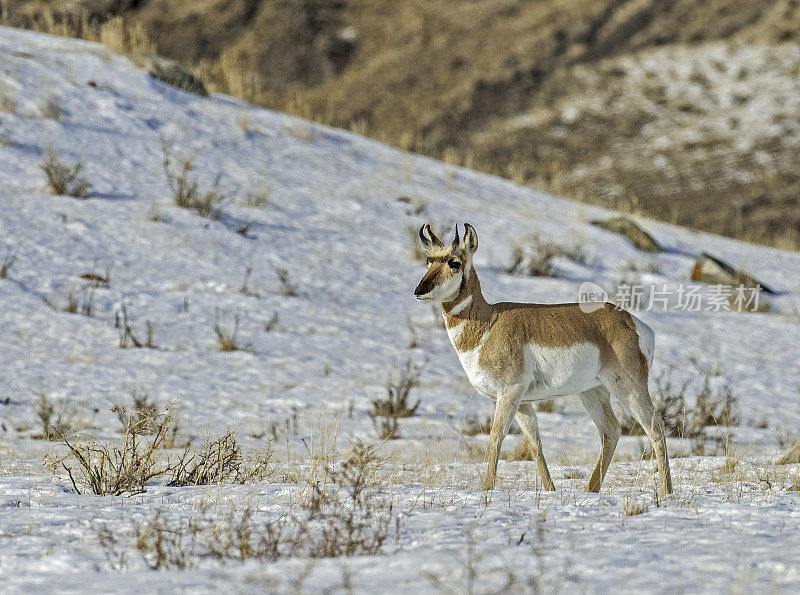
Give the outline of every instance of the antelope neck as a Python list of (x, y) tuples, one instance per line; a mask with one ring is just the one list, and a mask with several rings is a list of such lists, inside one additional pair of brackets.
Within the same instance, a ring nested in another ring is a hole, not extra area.
[(454, 298), (447, 302), (443, 302), (441, 306), (448, 327), (452, 326), (465, 319), (470, 319), (474, 320), (482, 318), (481, 314), (484, 314), (488, 305), (483, 296), (481, 290), (480, 282), (474, 269), (470, 266), (469, 270), (463, 279), (458, 293)]

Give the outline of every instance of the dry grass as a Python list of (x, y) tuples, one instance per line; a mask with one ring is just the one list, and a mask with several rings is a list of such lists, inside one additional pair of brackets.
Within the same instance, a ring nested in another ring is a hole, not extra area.
[(170, 420), (168, 414), (164, 413), (159, 417), (157, 433), (147, 437), (135, 432), (126, 432), (122, 445), (113, 445), (92, 440), (87, 443), (75, 443), (64, 437), (60, 439), (70, 453), (61, 462), (76, 492), (100, 495), (110, 495), (133, 494), (145, 492), (147, 482), (165, 474), (169, 468), (168, 463), (158, 456), (158, 451), (163, 448), (170, 431)]
[(646, 503), (637, 501), (636, 499), (629, 495), (624, 495), (622, 502), (622, 511), (621, 509), (622, 516), (634, 516), (642, 514), (648, 511), (649, 507)]
[(213, 219), (219, 218), (221, 211), (221, 207), (227, 197), (219, 188), (222, 173), (218, 173), (207, 190), (200, 191), (199, 182), (194, 174), (194, 156), (175, 157), (174, 140), (161, 136), (162, 164), (170, 189), (172, 202), (177, 206), (195, 211), (201, 216)]
[(0, 111), (14, 114), (16, 111), (16, 101), (13, 89), (11, 87), (5, 80), (0, 80)]
[(66, 195), (78, 198), (88, 198), (91, 185), (83, 176), (83, 163), (79, 161), (72, 165), (68, 165), (59, 160), (57, 153), (52, 149), (47, 151), (41, 167), (46, 177), (49, 190), (56, 195)]
[(288, 269), (282, 268), (275, 268), (275, 270), (280, 286), (278, 293), (285, 296), (290, 297), (296, 296), (298, 291), (297, 286), (291, 281)]
[(524, 245), (517, 242), (512, 243), (512, 262), (505, 269), (506, 273), (528, 276), (550, 277), (558, 276), (552, 260), (557, 257), (564, 257), (579, 263), (583, 263), (587, 260), (585, 254), (577, 247), (568, 248), (534, 234)]
[(800, 463), (800, 437), (795, 442), (788, 447), (784, 453), (780, 458), (776, 464), (782, 465), (795, 464)]
[(266, 449), (245, 453), (236, 438), (236, 432), (228, 428), (224, 434), (205, 440), (200, 452), (190, 452), (188, 448), (181, 459), (173, 467), (169, 473), (168, 486), (192, 486), (228, 483), (246, 483), (263, 480), (271, 476), (275, 470), (271, 463), (272, 445), (268, 444)]
[(66, 293), (66, 298), (63, 306), (57, 306), (45, 297), (45, 303), (55, 310), (73, 314), (80, 314), (89, 317), (93, 315), (94, 291), (94, 287), (82, 287), (80, 288), (69, 288)]
[(248, 193), (247, 198), (244, 204), (248, 207), (253, 208), (264, 208), (269, 205), (271, 194), (269, 187), (264, 184), (259, 190)]
[[(700, 391), (696, 393), (693, 408), (687, 404), (687, 394), (692, 379), (687, 378), (678, 386), (673, 383), (672, 377), (673, 369), (669, 368), (657, 376), (654, 380), (655, 389), (651, 394), (657, 412), (663, 420), (667, 436), (685, 438), (698, 438), (703, 436), (706, 427), (715, 426), (734, 426), (740, 424), (740, 417), (737, 400), (731, 388), (727, 385), (716, 389), (712, 387), (710, 370), (703, 372), (703, 383)], [(627, 413), (620, 418), (623, 435), (644, 435), (644, 429)]]
[[(325, 466), (321, 480), (313, 483), (305, 496), (299, 500), (297, 510), (284, 511), (280, 516), (261, 512), (249, 502), (239, 510), (234, 508), (222, 514), (209, 514), (204, 510), (187, 518), (174, 516), (161, 509), (144, 518), (133, 518), (130, 533), (118, 535), (106, 525), (96, 528), (98, 540), (113, 568), (119, 572), (127, 568), (127, 557), (131, 546), (151, 570), (195, 567), (203, 560), (214, 560), (221, 564), (231, 561), (259, 560), (268, 561), (291, 557), (328, 558), (373, 555), (380, 553), (393, 531), (397, 532), (400, 520), (390, 499), (374, 486), (376, 470), (382, 461), (375, 448), (356, 440), (349, 456), (343, 462)], [(216, 456), (213, 447), (210, 456)]]
[(416, 365), (409, 359), (404, 368), (395, 373), (396, 378), (388, 380), (386, 386), (386, 398), (373, 399), (371, 412), (372, 416), (383, 416), (397, 418), (403, 418), (413, 416), (420, 404), (420, 398), (411, 406), (409, 399), (411, 392), (419, 386), (419, 382), (424, 368)]
[(60, 102), (58, 98), (51, 94), (46, 94), (41, 100), (40, 111), (43, 118), (50, 119), (57, 121), (60, 121), (62, 116), (62, 110)]
[(16, 245), (16, 247), (7, 254), (0, 262), (0, 279), (5, 279), (12, 268), (16, 262), (21, 248), (21, 242)]
[(48, 440), (60, 440), (66, 435), (70, 434), (75, 428), (75, 412), (67, 401), (56, 401), (47, 396), (42, 390), (34, 401), (34, 409), (38, 423), (41, 429), (41, 433), (33, 436), (34, 438)]
[(129, 24), (120, 16), (114, 16), (101, 25), (99, 33), (99, 40), (113, 52), (134, 56), (144, 54), (156, 53), (156, 47), (144, 27), (139, 23)]
[(217, 336), (218, 340), (217, 346), (219, 350), (224, 352), (241, 351), (239, 350), (249, 351), (252, 347), (252, 343), (248, 343), (244, 345), (239, 344), (238, 340), (238, 336), (240, 321), (240, 311), (237, 309), (233, 316), (233, 324), (230, 325), (223, 321), (220, 311), (216, 309), (215, 316), (214, 330)]
[(145, 337), (143, 342), (134, 331), (135, 317), (132, 309), (124, 300), (119, 310), (115, 311), (115, 326), (118, 330), (119, 336), (119, 348), (126, 349), (131, 347), (140, 348), (149, 348), (154, 349), (158, 347), (154, 343), (155, 323), (148, 319), (145, 322)]
[[(512, 5), (485, 0), (468, 3), (374, 0), (351, 9), (339, 3), (234, 5), (192, 12), (185, 0), (170, 0), (167, 7), (116, 2), (109, 13), (108, 3), (58, 3), (23, 0), (8, 0), (0, 22), (53, 33), (103, 41), (110, 49), (134, 56), (155, 51), (196, 67), (212, 90), (230, 94), (274, 109), (369, 134), (395, 146), (503, 176), (563, 195), (697, 224), (706, 229), (795, 249), (800, 245), (795, 221), (785, 215), (797, 193), (797, 176), (786, 168), (776, 171), (741, 153), (732, 169), (723, 160), (736, 152), (717, 139), (718, 127), (698, 141), (679, 146), (680, 138), (659, 156), (667, 165), (655, 167), (650, 158), (630, 159), (648, 145), (645, 129), (666, 123), (701, 131), (704, 109), (689, 93), (699, 87), (704, 97), (716, 91), (700, 55), (681, 93), (666, 93), (674, 61), (667, 58), (650, 70), (646, 81), (629, 72), (627, 64), (658, 49), (666, 38), (676, 50), (692, 49), (698, 40), (731, 40), (764, 48), (800, 38), (800, 8), (793, 6), (778, 20), (769, 0), (758, 0), (744, 7), (725, 1), (726, 9), (693, 0), (680, 0), (675, 10), (657, 10), (651, 2), (629, 5), (600, 0), (589, 5), (580, 0)], [(790, 163), (791, 146), (773, 141), (770, 128), (755, 143), (775, 163)], [(586, 97), (603, 106), (601, 113), (570, 112), (559, 106), (579, 103)], [(743, 197), (743, 206), (731, 205), (731, 197)]]
[(132, 389), (130, 396), (130, 401), (128, 405), (116, 404), (111, 410), (116, 414), (121, 425), (121, 433), (128, 434), (133, 433), (148, 436), (156, 436), (163, 430), (165, 412), (170, 411), (168, 426), (164, 432), (164, 438), (161, 446), (166, 449), (175, 448), (178, 431), (178, 425), (176, 417), (172, 412), (176, 407), (175, 403), (171, 403), (165, 407), (150, 399), (149, 393), (143, 389)]
[(146, 209), (145, 216), (146, 220), (152, 222), (160, 222), (162, 218), (161, 208), (159, 202), (155, 199), (151, 199), (148, 204), (147, 211)]

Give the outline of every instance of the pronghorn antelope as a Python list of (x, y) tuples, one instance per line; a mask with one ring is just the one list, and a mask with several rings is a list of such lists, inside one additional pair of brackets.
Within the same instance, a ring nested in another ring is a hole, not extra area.
[(494, 489), (501, 444), (515, 415), (532, 449), (546, 490), (555, 490), (543, 453), (533, 402), (577, 393), (601, 434), (601, 450), (588, 484), (588, 491), (599, 492), (622, 430), (609, 402), (611, 394), (622, 402), (646, 431), (655, 451), (662, 493), (670, 493), (672, 489), (663, 422), (655, 410), (648, 392), (648, 376), (654, 350), (654, 333), (650, 328), (627, 312), (605, 303), (586, 313), (576, 304), (487, 303), (482, 294), (480, 282), (471, 261), (479, 243), (472, 225), (466, 224), (464, 239), (460, 241), (457, 225), (454, 240), (447, 246), (435, 236), (429, 225), (423, 225), (419, 234), (427, 253), (427, 271), (413, 293), (417, 300), (440, 303), (449, 337), (472, 385), (481, 393), (496, 401), (496, 410), (490, 433), (487, 471), (482, 489)]

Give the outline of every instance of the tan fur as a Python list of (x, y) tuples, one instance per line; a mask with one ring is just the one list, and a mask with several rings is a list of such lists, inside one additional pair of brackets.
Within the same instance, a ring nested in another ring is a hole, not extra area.
[[(541, 448), (534, 409), (525, 400), (533, 379), (548, 377), (526, 368), (526, 349), (541, 348), (533, 361), (548, 361), (549, 373), (562, 374), (578, 374), (575, 384), (549, 385), (581, 387), (581, 399), (601, 433), (601, 451), (588, 486), (589, 491), (599, 491), (620, 434), (619, 424), (610, 405), (611, 394), (623, 401), (646, 430), (656, 452), (662, 491), (668, 494), (672, 490), (663, 425), (650, 400), (647, 385), (649, 371), (648, 356), (642, 350), (637, 323), (629, 313), (609, 303), (585, 313), (578, 304), (487, 303), (483, 296), (479, 279), (472, 265), (472, 256), (477, 248), (477, 233), (467, 224), (464, 239), (444, 246), (427, 225), (419, 232), (428, 252), (428, 270), (414, 292), (418, 299), (440, 301), (446, 327), (471, 379), (481, 386), (480, 390), (496, 400), (496, 410), (489, 443), (489, 467), (483, 485), (488, 490), (494, 486), (500, 446), (515, 414), (534, 451), (545, 489), (554, 489)], [(557, 358), (570, 357), (570, 350), (590, 344), (596, 348), (568, 364)], [(652, 352), (652, 332), (644, 326), (649, 337), (648, 350)], [(599, 364), (599, 372), (594, 382), (586, 373), (594, 374)]]
[[(461, 291), (450, 301), (441, 305), (447, 328), (463, 325), (454, 348), (462, 352), (475, 349), (489, 330), (481, 350), (479, 364), (496, 377), (506, 382), (514, 382), (522, 370), (522, 347), (526, 344), (536, 344), (546, 347), (564, 347), (583, 342), (590, 342), (597, 346), (603, 366), (618, 365), (628, 370), (635, 370), (640, 378), (648, 378), (647, 359), (639, 348), (637, 332), (629, 313), (610, 304), (589, 313), (583, 312), (577, 303), (557, 304), (533, 304), (506, 302), (488, 304), (482, 294), (477, 274), (471, 269), (463, 282)], [(469, 307), (455, 315), (450, 315), (449, 311), (469, 295), (473, 298)]]

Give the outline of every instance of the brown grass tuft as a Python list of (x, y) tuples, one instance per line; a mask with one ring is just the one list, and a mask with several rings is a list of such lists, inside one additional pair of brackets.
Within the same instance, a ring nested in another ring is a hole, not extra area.
[(56, 152), (52, 150), (48, 150), (42, 163), (41, 168), (45, 174), (50, 191), (54, 194), (59, 195), (68, 195), (77, 198), (89, 198), (90, 183), (83, 178), (82, 174), (84, 166), (80, 161), (70, 166), (60, 161)]

